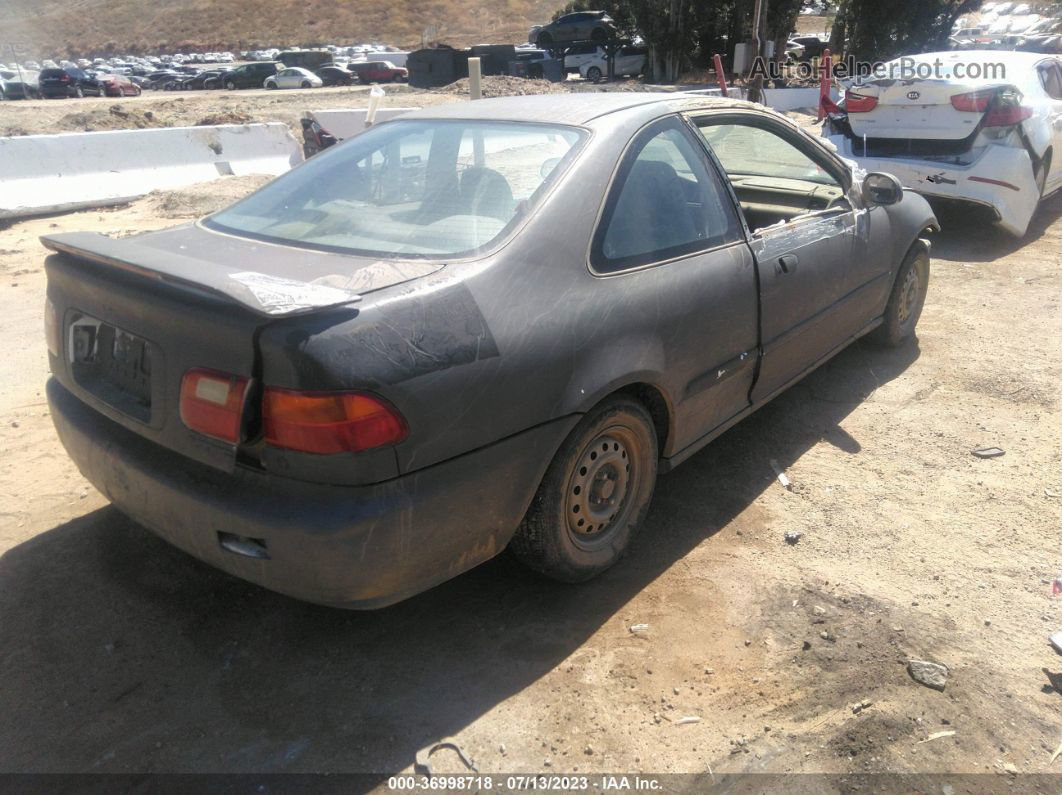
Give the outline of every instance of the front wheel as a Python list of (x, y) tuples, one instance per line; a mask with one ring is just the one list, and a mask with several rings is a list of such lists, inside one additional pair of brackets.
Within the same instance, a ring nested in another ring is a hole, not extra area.
[(511, 543), (514, 554), (528, 566), (556, 580), (579, 583), (607, 570), (625, 554), (630, 542), (645, 517), (655, 486), (658, 454), (656, 435), (651, 417), (639, 402), (622, 396), (607, 401), (585, 416), (562, 444), (549, 467), (525, 517)]
[(304, 80), (301, 84), (301, 88), (306, 89), (312, 88), (311, 87), (311, 82), (307, 81)]
[(602, 72), (597, 66), (588, 68), (586, 75), (587, 79), (595, 83), (599, 82), (602, 78)]
[(236, 89), (236, 85), (233, 80), (228, 80), (225, 84), (226, 89), (231, 91)]
[(887, 347), (899, 347), (915, 337), (915, 330), (922, 311), (927, 294), (930, 268), (929, 246), (924, 240), (917, 240), (907, 254), (899, 269), (886, 307), (882, 324), (871, 335), (872, 341)]
[(75, 98), (84, 98), (84, 91), (82, 87), (78, 86), (75, 90)]

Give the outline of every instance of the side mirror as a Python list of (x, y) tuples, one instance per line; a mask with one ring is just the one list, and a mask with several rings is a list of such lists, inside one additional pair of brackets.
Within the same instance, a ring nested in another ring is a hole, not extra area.
[(865, 176), (862, 185), (862, 196), (866, 203), (877, 205), (889, 205), (899, 203), (903, 196), (903, 187), (897, 178), (891, 174), (879, 172), (872, 172)]

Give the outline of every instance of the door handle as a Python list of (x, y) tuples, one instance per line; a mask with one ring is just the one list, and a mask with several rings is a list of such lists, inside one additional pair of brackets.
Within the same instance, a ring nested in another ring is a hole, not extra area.
[(787, 274), (795, 272), (799, 262), (798, 256), (794, 254), (786, 254), (778, 258), (778, 264), (780, 272)]

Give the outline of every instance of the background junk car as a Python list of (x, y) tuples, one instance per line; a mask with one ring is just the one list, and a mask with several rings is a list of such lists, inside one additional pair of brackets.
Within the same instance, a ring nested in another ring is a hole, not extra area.
[(511, 548), (531, 567), (564, 581), (585, 580), (616, 562), (647, 511), (658, 471), (667, 471), (858, 337), (867, 333), (895, 346), (912, 337), (929, 282), (928, 246), (920, 236), (936, 222), (926, 202), (885, 174), (854, 181), (850, 167), (822, 143), (773, 112), (732, 100), (604, 93), (596, 95), (517, 97), (440, 106), (372, 127), (201, 222), (118, 240), (81, 232), (49, 236), (47, 327), (52, 374), (47, 391), (59, 436), (80, 469), (115, 505), (170, 542), (225, 571), (302, 599), (351, 607), (382, 606), (434, 585)]
[(1001, 228), (1016, 236), (1023, 236), (1041, 199), (1062, 186), (1062, 158), (1055, 153), (1062, 148), (1062, 62), (1057, 58), (1037, 54), (994, 51), (954, 51), (909, 57), (911, 68), (941, 63), (940, 74), (931, 73), (926, 79), (859, 78), (847, 89), (841, 114), (833, 114), (823, 130), (844, 157), (854, 159), (863, 169), (891, 172), (907, 187), (929, 197), (964, 201), (988, 207), (995, 215)]

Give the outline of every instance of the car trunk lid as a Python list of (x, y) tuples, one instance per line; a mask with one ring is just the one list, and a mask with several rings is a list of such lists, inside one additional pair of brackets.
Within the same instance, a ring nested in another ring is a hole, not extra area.
[[(847, 91), (848, 121), (852, 131), (857, 137), (880, 138), (915, 138), (923, 140), (959, 141), (967, 138), (976, 130), (982, 119), (985, 111), (958, 110), (952, 102), (953, 97), (984, 92), (990, 94), (1005, 88), (1004, 84), (966, 83), (940, 79), (917, 79), (905, 80), (877, 79), (855, 84)], [(851, 110), (861, 105), (873, 107), (865, 111)]]

